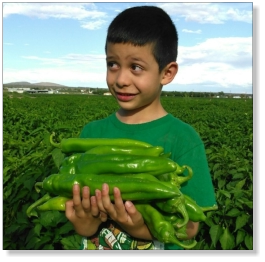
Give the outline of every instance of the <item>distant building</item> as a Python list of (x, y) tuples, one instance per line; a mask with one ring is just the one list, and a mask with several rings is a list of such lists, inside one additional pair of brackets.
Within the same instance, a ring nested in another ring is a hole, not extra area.
[(49, 89), (41, 90), (36, 90), (29, 88), (24, 88), (21, 87), (17, 88), (8, 88), (8, 92), (24, 93), (35, 93), (33, 94), (42, 93), (52, 94), (55, 92), (52, 90), (47, 90)]
[(55, 92), (52, 90), (46, 90), (48, 89), (42, 90), (34, 90), (30, 89), (30, 90), (24, 92), (26, 93), (37, 94), (44, 93), (48, 94), (52, 94)]
[(8, 88), (8, 92), (12, 92), (23, 93), (25, 91), (29, 91), (30, 89), (31, 88), (26, 88), (21, 87), (17, 88)]

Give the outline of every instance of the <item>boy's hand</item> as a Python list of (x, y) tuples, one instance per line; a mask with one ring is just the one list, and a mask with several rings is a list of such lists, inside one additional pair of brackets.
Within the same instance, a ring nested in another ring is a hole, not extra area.
[(96, 197), (97, 205), (100, 211), (100, 215), (106, 213), (108, 217), (117, 223), (129, 234), (134, 237), (149, 240), (153, 239), (151, 235), (149, 230), (145, 224), (143, 218), (141, 214), (135, 207), (131, 201), (124, 202), (121, 197), (121, 192), (116, 186), (113, 190), (114, 200), (114, 205), (111, 201), (109, 195), (109, 187), (107, 184), (103, 184), (102, 191), (96, 189)]
[(78, 184), (73, 185), (73, 199), (66, 202), (65, 214), (68, 219), (73, 225), (77, 233), (83, 236), (91, 236), (96, 233), (99, 225), (107, 220), (107, 215), (104, 213), (99, 213), (99, 209), (97, 205), (96, 199), (95, 195), (90, 197), (89, 187), (83, 187), (82, 192), (82, 200), (80, 194), (80, 188)]

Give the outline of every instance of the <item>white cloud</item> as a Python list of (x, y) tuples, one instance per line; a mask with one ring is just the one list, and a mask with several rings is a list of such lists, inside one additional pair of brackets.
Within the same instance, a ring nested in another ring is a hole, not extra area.
[[(201, 23), (222, 23), (227, 20), (241, 21), (243, 22), (252, 23), (252, 10), (247, 10), (245, 8), (251, 9), (251, 3), (227, 3), (223, 2), (219, 3), (209, 3), (205, 2), (199, 3), (194, 2), (192, 3), (176, 3), (172, 2), (170, 3), (159, 3), (157, 5), (164, 9), (171, 15), (176, 15), (184, 18), (188, 21), (195, 21)], [(52, 17), (53, 18), (63, 19), (64, 18), (82, 20), (87, 18), (94, 19), (105, 17), (108, 14), (97, 10), (97, 3), (84, 3), (80, 2), (74, 3), (54, 3), (50, 2), (46, 3), (39, 3), (35, 2), (29, 3), (21, 2), (11, 3), (7, 3), (3, 3), (3, 18), (7, 17), (13, 14), (16, 14), (39, 18), (43, 19)], [(121, 12), (121, 9), (115, 9), (115, 12)], [(107, 8), (111, 3), (106, 3)]]
[(39, 19), (46, 19), (50, 18), (61, 19), (71, 19), (80, 21), (83, 28), (93, 30), (100, 28), (105, 22), (104, 17), (106, 17), (106, 13), (97, 10), (95, 4), (91, 3), (5, 3), (3, 6), (3, 19), (11, 15), (16, 14), (32, 17), (35, 17)]
[(252, 23), (252, 12), (244, 10), (241, 11), (237, 9), (229, 8), (226, 12), (225, 14), (228, 19), (230, 18), (230, 20), (239, 21), (244, 22), (245, 21), (249, 23)]
[(61, 66), (69, 67), (74, 65), (75, 67), (79, 66), (83, 68), (85, 66), (90, 67), (90, 70), (94, 70), (96, 68), (104, 67), (104, 69), (106, 64), (105, 60), (106, 56), (105, 55), (85, 54), (67, 54), (67, 55), (60, 57), (51, 58), (36, 56), (22, 56), (22, 58), (27, 60), (36, 61), (38, 64), (38, 66), (42, 65)]
[(61, 66), (65, 64), (64, 61), (58, 58), (46, 58), (35, 56), (21, 56), (21, 58), (28, 60), (34, 60), (38, 62), (40, 62), (41, 65), (56, 65)]
[(55, 57), (51, 58), (36, 56), (22, 56), (23, 59), (32, 61), (30, 63), (25, 63), (25, 65), (30, 64), (30, 68), (18, 69), (13, 69), (7, 68), (3, 70), (3, 82), (6, 83), (18, 81), (27, 81), (31, 83), (45, 81), (71, 86), (83, 86), (106, 87), (106, 66), (105, 55), (85, 54), (68, 54), (61, 57)]
[(86, 18), (99, 18), (104, 16), (105, 14), (104, 12), (96, 11), (94, 3), (5, 3), (3, 6), (3, 17), (7, 17), (13, 14), (17, 14), (44, 19), (47, 18), (56, 18), (60, 19), (64, 18), (80, 20)]
[[(237, 3), (234, 3), (234, 7), (229, 6), (225, 3), (166, 3), (158, 5), (162, 8), (172, 16), (176, 15), (185, 18), (186, 21), (190, 21), (197, 22), (203, 24), (209, 23), (212, 24), (221, 24), (228, 20), (239, 21), (248, 23), (252, 23), (252, 11), (242, 10), (239, 9)], [(249, 8), (251, 6), (249, 2)]]
[(215, 38), (206, 40), (206, 41), (192, 47), (187, 47), (179, 46), (179, 57), (178, 61), (179, 65), (179, 71), (173, 83), (186, 84), (190, 84), (215, 83), (224, 87), (230, 87), (234, 85), (240, 85), (243, 87), (252, 86), (252, 38), (235, 38)]
[(212, 38), (207, 40), (192, 47), (179, 47), (179, 57), (184, 64), (188, 64), (196, 62), (196, 60), (200, 59), (200, 61), (211, 62), (224, 62), (237, 67), (252, 67), (252, 37), (245, 37), (247, 38), (239, 37), (231, 37), (223, 38), (219, 38)]
[(197, 34), (201, 34), (203, 32), (200, 30), (193, 31), (195, 30), (193, 30), (183, 29), (182, 32), (187, 33)]
[(101, 26), (107, 23), (107, 21), (102, 19), (98, 19), (100, 20), (92, 21), (82, 21), (81, 26), (83, 28), (91, 30), (95, 30), (101, 28)]

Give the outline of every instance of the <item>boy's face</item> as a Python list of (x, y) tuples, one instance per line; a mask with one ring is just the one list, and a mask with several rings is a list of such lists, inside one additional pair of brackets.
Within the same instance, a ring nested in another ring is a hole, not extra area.
[(132, 110), (139, 109), (146, 106), (155, 108), (155, 106), (160, 100), (162, 73), (159, 73), (159, 67), (152, 53), (151, 45), (139, 46), (134, 46), (130, 44), (117, 44), (107, 43), (107, 55), (106, 59), (107, 63), (107, 84), (110, 91), (117, 100), (121, 108), (125, 110)]

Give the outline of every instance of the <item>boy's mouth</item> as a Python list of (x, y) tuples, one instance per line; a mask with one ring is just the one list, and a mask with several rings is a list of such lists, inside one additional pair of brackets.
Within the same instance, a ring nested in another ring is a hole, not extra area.
[(137, 94), (128, 93), (124, 93), (116, 92), (116, 96), (119, 101), (124, 101), (124, 102), (132, 100), (136, 95)]

